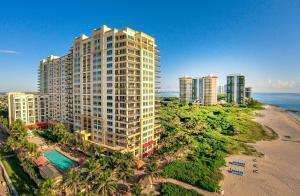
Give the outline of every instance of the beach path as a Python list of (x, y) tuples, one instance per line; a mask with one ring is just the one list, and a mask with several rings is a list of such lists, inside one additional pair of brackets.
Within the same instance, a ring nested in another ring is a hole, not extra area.
[[(227, 167), (222, 169), (225, 177), (221, 184), (225, 194), (223, 195), (229, 195), (233, 196), (238, 195), (248, 196), (259, 195), (273, 195), (271, 196), (280, 195), (284, 195), (288, 196), (293, 195), (300, 195), (300, 121), (290, 114), (282, 109), (272, 106), (267, 106), (266, 110), (258, 111), (264, 116), (255, 118), (256, 121), (270, 127), (279, 134), (279, 139), (272, 141), (263, 141), (259, 142), (254, 145), (256, 149), (264, 154), (264, 156), (260, 158), (242, 155), (234, 155), (227, 158)], [(246, 176), (238, 176), (226, 172), (230, 167), (233, 168), (240, 169), (246, 172)], [(232, 160), (246, 162), (246, 168), (238, 167), (234, 167), (228, 164), (228, 161), (234, 161)], [(258, 170), (258, 173), (253, 173), (254, 168)], [(252, 161), (256, 158), (256, 162)], [(252, 166), (256, 163), (256, 167)]]

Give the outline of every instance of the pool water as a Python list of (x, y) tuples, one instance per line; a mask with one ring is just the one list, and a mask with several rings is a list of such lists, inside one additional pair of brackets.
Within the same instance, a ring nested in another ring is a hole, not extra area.
[(52, 150), (44, 153), (44, 156), (50, 161), (57, 167), (61, 170), (64, 171), (68, 169), (69, 167), (73, 166), (77, 166), (78, 164), (74, 161), (70, 159), (58, 151), (56, 150)]

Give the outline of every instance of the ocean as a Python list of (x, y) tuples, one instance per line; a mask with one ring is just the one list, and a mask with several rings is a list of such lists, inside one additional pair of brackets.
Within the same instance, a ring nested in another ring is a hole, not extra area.
[[(254, 93), (252, 97), (263, 103), (267, 104), (271, 104), (283, 108), (292, 112), (298, 116), (300, 117), (300, 93)], [(161, 92), (161, 96), (164, 97), (177, 97), (179, 96), (179, 92)]]
[(300, 117), (300, 93), (254, 93), (253, 97), (259, 101), (266, 104), (271, 104), (283, 108), (292, 112), (298, 116)]

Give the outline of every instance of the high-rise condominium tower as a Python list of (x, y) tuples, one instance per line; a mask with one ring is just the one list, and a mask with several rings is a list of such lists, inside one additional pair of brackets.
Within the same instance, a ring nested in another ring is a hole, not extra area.
[(73, 93), (72, 89), (73, 79), (73, 73), (72, 54), (68, 54), (60, 57), (52, 55), (44, 59), (40, 62), (39, 71), (39, 91), (49, 95), (49, 121), (58, 122), (65, 124), (67, 128), (72, 128), (73, 124), (73, 114), (72, 110), (73, 106), (72, 99), (73, 101)]
[(234, 74), (235, 75), (231, 75), (227, 76), (227, 102), (234, 103), (243, 104), (245, 100), (244, 101), (245, 95), (245, 77), (244, 75)]
[(209, 75), (201, 78), (194, 78), (187, 76), (186, 76), (179, 78), (180, 86), (180, 102), (183, 103), (190, 103), (194, 102), (196, 103), (200, 103), (203, 105), (213, 105), (217, 104), (217, 86), (218, 76)]
[[(157, 100), (159, 93), (159, 85), (158, 78), (159, 70), (157, 50), (154, 38), (144, 33), (127, 28), (120, 30), (103, 26), (101, 28), (93, 30), (91, 36), (81, 35), (75, 39), (68, 55), (61, 57), (55, 57), (51, 56), (41, 62), (40, 67), (40, 91), (49, 93), (50, 97), (51, 116), (53, 120), (71, 124), (74, 130), (84, 130), (89, 136), (89, 141), (99, 144), (109, 150), (131, 151), (137, 158), (142, 158), (147, 156), (153, 152), (160, 134), (159, 113), (159, 107)], [(62, 113), (65, 107), (66, 114)]]
[(200, 78), (193, 78), (192, 87), (192, 101), (202, 103), (200, 104), (208, 106), (211, 105), (216, 105), (217, 103), (217, 86), (218, 78), (217, 76), (210, 75)]
[(192, 98), (192, 81), (193, 81), (192, 77), (188, 76), (184, 76), (180, 78), (179, 79), (180, 101), (182, 103), (187, 103), (191, 102)]

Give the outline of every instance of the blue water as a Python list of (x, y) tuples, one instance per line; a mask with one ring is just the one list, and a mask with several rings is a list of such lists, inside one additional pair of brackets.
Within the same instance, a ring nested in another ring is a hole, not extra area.
[(162, 97), (179, 97), (179, 92), (161, 92), (160, 95)]
[(261, 102), (265, 103), (266, 104), (270, 104), (278, 106), (288, 110), (295, 110), (294, 114), (295, 113), (298, 116), (300, 116), (300, 93), (254, 93), (253, 97)]
[[(300, 93), (254, 93), (253, 97), (261, 102), (265, 103), (266, 104), (270, 104), (278, 106), (288, 110), (295, 110), (294, 114), (295, 113), (298, 116), (300, 116)], [(179, 92), (161, 92), (161, 97), (179, 97)]]
[(78, 164), (74, 161), (70, 159), (56, 150), (52, 150), (44, 153), (44, 156), (56, 166), (61, 170), (64, 171), (68, 169), (69, 167), (73, 166), (77, 166)]

